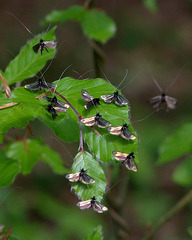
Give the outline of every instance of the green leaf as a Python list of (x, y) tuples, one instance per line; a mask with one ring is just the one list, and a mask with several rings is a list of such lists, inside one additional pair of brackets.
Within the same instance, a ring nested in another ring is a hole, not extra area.
[(0, 187), (4, 187), (9, 185), (12, 184), (15, 178), (19, 172), (20, 171), (19, 167), (18, 162), (10, 158), (6, 157), (5, 153), (1, 150), (0, 151)]
[(86, 36), (97, 41), (99, 41), (103, 43), (107, 42), (111, 37), (113, 37), (116, 31), (116, 27), (114, 21), (110, 18), (103, 12), (98, 10), (92, 9), (94, 10), (87, 10), (86, 14), (85, 14), (83, 20), (82, 18), (81, 25), (83, 30)]
[(75, 5), (65, 10), (55, 10), (53, 11), (45, 17), (45, 20), (43, 20), (43, 23), (48, 24), (51, 22), (52, 23), (65, 23), (65, 22), (70, 20), (79, 21), (81, 20), (86, 12), (86, 10), (83, 6), (77, 5)]
[(8, 84), (11, 84), (22, 81), (28, 78), (35, 76), (45, 65), (47, 61), (53, 58), (56, 52), (56, 49), (48, 49), (49, 53), (47, 53), (44, 49), (42, 56), (41, 56), (40, 52), (36, 53), (33, 51), (32, 47), (38, 43), (42, 37), (45, 41), (48, 40), (55, 40), (55, 37), (54, 32), (56, 28), (57, 27), (54, 27), (46, 33), (45, 32), (41, 34), (36, 36), (35, 38), (31, 40), (22, 48), (20, 52), (10, 63), (5, 70), (3, 74), (4, 78), (7, 80)]
[(154, 13), (158, 10), (157, 0), (143, 0), (143, 3), (146, 8), (150, 11)]
[(174, 160), (192, 151), (192, 135), (190, 134), (192, 131), (192, 124), (190, 123), (188, 123), (183, 125), (170, 136), (163, 142), (159, 149), (159, 156), (158, 163), (160, 164), (169, 162)]
[(190, 157), (190, 158), (186, 160), (178, 167), (177, 168), (174, 173), (173, 176), (173, 178), (174, 182), (175, 182), (182, 186), (191, 186), (192, 184), (192, 173), (191, 175), (192, 169), (192, 157)]
[(189, 226), (187, 229), (188, 234), (192, 237), (192, 226)]
[(25, 141), (20, 141), (9, 144), (6, 148), (6, 154), (7, 156), (16, 160), (19, 162), (21, 168), (21, 172), (24, 174), (29, 174), (36, 163), (40, 159), (50, 165), (54, 172), (58, 174), (63, 174), (69, 171), (63, 167), (63, 163), (59, 155), (48, 146), (44, 145), (41, 140), (37, 139), (28, 139)]
[(81, 199), (86, 200), (91, 199), (94, 195), (98, 201), (101, 201), (104, 193), (105, 192), (106, 184), (105, 174), (104, 174), (103, 170), (96, 160), (93, 158), (91, 154), (85, 151), (83, 153), (81, 152), (78, 153), (75, 158), (74, 161), (72, 168), (72, 172), (78, 172), (83, 168), (86, 170), (88, 175), (95, 179), (95, 183), (87, 185), (77, 182), (79, 183), (74, 183), (72, 184), (73, 188), (77, 194)]
[[(97, 98), (104, 94), (110, 94), (115, 92), (117, 89), (103, 79), (98, 79), (88, 80), (90, 79), (82, 80), (77, 80), (70, 78), (65, 78), (58, 81), (57, 91), (67, 98), (69, 102), (73, 105), (80, 115), (84, 117), (88, 117), (95, 116), (96, 112), (99, 112), (103, 118), (111, 122), (112, 126), (119, 126), (125, 123), (131, 124), (128, 121), (128, 106), (119, 107), (113, 103), (109, 104), (105, 103), (101, 100), (101, 105), (97, 106), (97, 109), (91, 108), (87, 110), (83, 107), (85, 102), (81, 97), (81, 90), (84, 89)], [(129, 153), (133, 151), (135, 154), (135, 161), (138, 162), (137, 150), (138, 142), (137, 138), (135, 141), (130, 140), (128, 141), (118, 136), (111, 135), (106, 129), (101, 129), (96, 127), (97, 131), (103, 136), (101, 137), (96, 134), (92, 128), (82, 125), (83, 132), (83, 136), (88, 144), (90, 149), (95, 155), (99, 159), (106, 162), (116, 162), (112, 154), (112, 151), (118, 151), (122, 152)], [(129, 129), (136, 135), (134, 129), (129, 124)], [(70, 115), (71, 118), (77, 121), (77, 117), (73, 114), (74, 115)]]
[(87, 37), (95, 40), (104, 43), (110, 39), (112, 37), (113, 37), (116, 31), (116, 27), (114, 21), (103, 12), (99, 10), (95, 9), (85, 9), (84, 7), (76, 5), (69, 8), (65, 10), (59, 11), (54, 11), (45, 17), (44, 23), (64, 23), (67, 21), (71, 20), (78, 21), (80, 24), (84, 33)]
[(92, 234), (85, 239), (86, 240), (101, 240), (102, 238), (102, 228), (99, 224), (99, 226), (93, 230)]

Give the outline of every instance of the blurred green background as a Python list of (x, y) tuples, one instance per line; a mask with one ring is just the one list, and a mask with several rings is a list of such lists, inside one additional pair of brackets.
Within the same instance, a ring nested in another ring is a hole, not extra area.
[[(108, 188), (104, 197), (105, 204), (108, 197), (112, 198), (117, 195), (120, 186), (126, 184), (128, 178), (125, 218), (131, 230), (131, 239), (139, 239), (156, 220), (167, 212), (176, 201), (184, 195), (187, 189), (175, 184), (172, 180), (172, 174), (177, 166), (181, 163), (183, 158), (162, 166), (157, 166), (158, 148), (168, 135), (172, 133), (184, 123), (191, 121), (191, 92), (192, 88), (191, 77), (192, 57), (191, 53), (192, 49), (191, 33), (192, 25), (192, 2), (188, 0), (182, 0), (158, 1), (157, 10), (153, 12), (146, 8), (142, 1), (112, 1), (95, 1), (97, 7), (104, 10), (116, 23), (117, 27), (116, 35), (104, 47), (106, 58), (105, 66), (103, 71), (112, 84), (117, 86), (124, 77), (127, 68), (129, 74), (120, 88), (129, 101), (131, 109), (131, 120), (140, 140), (139, 152), (140, 160), (138, 173), (127, 173), (126, 177), (119, 177), (118, 169), (113, 169), (111, 184)], [(82, 212), (75, 206), (78, 200), (76, 196), (70, 192), (70, 185), (63, 176), (56, 176), (44, 163), (38, 163), (31, 174), (25, 177), (19, 176), (11, 188), (1, 189), (0, 194), (0, 223), (8, 227), (13, 224), (12, 238), (32, 240), (67, 239), (83, 239), (92, 232), (92, 229), (100, 224), (103, 225), (105, 239), (116, 239), (115, 227), (108, 212), (101, 216), (96, 213), (88, 211)], [(55, 2), (48, 0), (19, 1), (3, 0), (1, 4), (0, 13), (1, 18), (0, 25), (1, 36), (0, 41), (0, 67), (3, 71), (13, 56), (10, 51), (15, 55), (31, 36), (15, 19), (5, 12), (10, 12), (17, 16), (35, 35), (47, 28), (39, 24), (44, 17), (55, 8), (64, 9), (75, 4), (82, 4), (84, 1), (61, 1)], [(72, 64), (65, 74), (76, 78), (88, 71), (93, 70), (83, 77), (94, 77), (93, 59), (91, 50), (86, 39), (77, 23), (70, 22), (63, 25), (59, 25), (56, 32), (59, 48), (56, 57), (44, 77), (50, 82), (58, 79), (63, 70)], [(191, 239), (186, 229), (192, 225), (192, 219), (190, 211), (191, 205), (178, 214), (157, 233), (154, 239), (161, 240), (186, 240)], [(65, 144), (58, 140), (48, 128), (36, 121), (30, 124), (35, 136), (43, 136), (47, 144), (60, 153), (66, 165), (70, 167), (78, 148), (78, 144)], [(150, 72), (151, 70), (162, 88), (166, 89), (178, 75), (177, 81), (169, 90), (168, 94), (178, 99), (179, 103), (176, 110), (167, 112), (163, 110), (154, 113), (148, 102), (148, 98), (158, 95), (159, 91), (152, 79)], [(9, 134), (23, 136), (25, 131), (10, 130)]]

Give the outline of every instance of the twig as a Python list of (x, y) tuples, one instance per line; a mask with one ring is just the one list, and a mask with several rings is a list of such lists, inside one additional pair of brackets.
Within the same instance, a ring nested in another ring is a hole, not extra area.
[(142, 240), (148, 240), (152, 239), (152, 238), (157, 231), (167, 222), (172, 218), (188, 204), (192, 199), (192, 188), (183, 198), (179, 200), (176, 204), (165, 216), (161, 217), (157, 223), (156, 223), (152, 229), (153, 230), (141, 239)]

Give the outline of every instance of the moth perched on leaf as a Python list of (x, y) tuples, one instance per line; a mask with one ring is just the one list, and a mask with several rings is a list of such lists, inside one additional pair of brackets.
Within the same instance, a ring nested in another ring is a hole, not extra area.
[(58, 86), (52, 83), (48, 83), (44, 80), (40, 78), (39, 77), (38, 81), (37, 81), (34, 83), (33, 83), (26, 85), (25, 86), (26, 89), (35, 90), (42, 90), (49, 89), (57, 87)]
[(127, 169), (128, 168), (129, 170), (133, 170), (131, 171), (137, 172), (138, 169), (136, 163), (134, 161), (134, 154), (132, 151), (130, 154), (124, 153), (118, 151), (114, 151), (112, 152), (116, 160), (120, 161), (124, 161), (123, 162)]
[(96, 202), (96, 198), (94, 197), (93, 197), (89, 200), (82, 201), (77, 203), (77, 206), (80, 207), (81, 210), (90, 209), (91, 209), (98, 212), (99, 213), (103, 213), (103, 212), (108, 210), (108, 208), (97, 201)]
[(108, 103), (112, 103), (113, 101), (116, 105), (121, 106), (123, 106), (128, 104), (128, 101), (120, 95), (119, 95), (118, 91), (114, 92), (113, 94), (109, 94), (103, 95), (101, 97), (104, 101), (104, 102)]
[(67, 110), (70, 106), (64, 102), (61, 101), (56, 98), (58, 97), (54, 96), (55, 97), (51, 98), (44, 96), (43, 99), (51, 103), (51, 105), (55, 106), (53, 107), (58, 107), (63, 109), (64, 111), (68, 111)]
[(91, 126), (89, 127), (95, 126), (93, 125), (100, 127), (98, 128), (103, 128), (111, 126), (111, 123), (102, 118), (102, 114), (101, 116), (98, 112), (96, 115), (97, 116), (85, 118), (81, 119), (81, 122), (85, 124), (87, 126)]
[(108, 127), (107, 130), (111, 133), (109, 134), (115, 135), (119, 135), (123, 138), (127, 140), (132, 140), (136, 139), (136, 137), (132, 132), (128, 130), (128, 126), (129, 125), (125, 124), (122, 126), (112, 127)]
[(55, 119), (58, 115), (57, 112), (66, 112), (67, 109), (60, 107), (54, 107), (50, 104), (49, 104), (46, 109), (52, 116), (52, 119), (55, 120)]
[(93, 178), (86, 174), (86, 171), (88, 171), (83, 169), (83, 167), (80, 172), (79, 172), (68, 174), (65, 176), (70, 182), (83, 182), (81, 183), (86, 184), (95, 183), (95, 180)]
[(55, 40), (51, 41), (45, 41), (42, 39), (40, 39), (39, 43), (33, 46), (33, 51), (36, 53), (38, 53), (39, 50), (41, 52), (41, 56), (44, 49), (48, 52), (49, 52), (47, 48), (56, 48), (56, 46), (57, 42)]
[(178, 104), (178, 100), (172, 97), (166, 95), (165, 92), (162, 92), (161, 95), (156, 96), (149, 99), (150, 104), (152, 104), (153, 108), (158, 109), (160, 109), (158, 108), (162, 105), (161, 104), (165, 103), (167, 107), (167, 109), (171, 109), (171, 110), (175, 109), (177, 104)]
[(84, 106), (85, 109), (87, 109), (91, 107), (92, 106), (100, 105), (100, 98), (95, 98), (85, 90), (83, 89), (82, 88), (81, 93), (82, 99), (86, 101), (87, 102)]

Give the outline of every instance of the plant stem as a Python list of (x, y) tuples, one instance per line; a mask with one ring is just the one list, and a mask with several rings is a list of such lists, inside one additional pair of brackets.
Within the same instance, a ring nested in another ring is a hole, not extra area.
[(54, 89), (54, 93), (61, 97), (71, 108), (75, 113), (77, 115), (79, 124), (80, 132), (80, 145), (79, 145), (81, 152), (82, 152), (84, 148), (83, 147), (83, 135), (82, 130), (81, 119), (83, 118), (77, 111), (73, 106), (64, 96), (59, 93)]
[(156, 223), (152, 229), (153, 230), (140, 240), (148, 240), (152, 239), (152, 238), (157, 231), (167, 222), (172, 218), (188, 204), (192, 199), (192, 188), (183, 198), (179, 200), (176, 204), (165, 216), (161, 217), (157, 223)]

